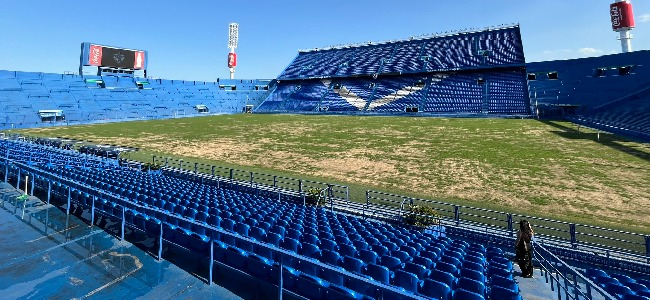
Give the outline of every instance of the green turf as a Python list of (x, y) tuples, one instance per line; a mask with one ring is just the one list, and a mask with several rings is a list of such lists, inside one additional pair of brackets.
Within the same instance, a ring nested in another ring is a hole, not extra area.
[(573, 124), (564, 122), (549, 122), (526, 119), (460, 119), (397, 117), (276, 115), (252, 115), (248, 114), (179, 119), (34, 129), (19, 131), (26, 134), (66, 137), (141, 148), (140, 152), (131, 154), (131, 158), (150, 162), (152, 154), (182, 158), (187, 161), (215, 164), (239, 169), (343, 184), (349, 186), (352, 200), (364, 200), (365, 190), (370, 189), (423, 198), (588, 224), (592, 224), (639, 232), (650, 232), (650, 148), (646, 145), (625, 140), (613, 135), (601, 133), (598, 141), (596, 132), (580, 130)]

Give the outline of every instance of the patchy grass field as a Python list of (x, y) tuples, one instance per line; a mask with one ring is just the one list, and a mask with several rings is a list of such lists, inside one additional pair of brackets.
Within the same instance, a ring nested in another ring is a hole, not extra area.
[(209, 117), (35, 129), (19, 131), (24, 134), (66, 137), (142, 148), (131, 157), (149, 162), (151, 154), (172, 156), (189, 160), (249, 170), (338, 183), (350, 186), (353, 200), (362, 200), (366, 188), (400, 194), (582, 223), (600, 225), (638, 232), (650, 232), (650, 146), (624, 140), (616, 136), (601, 133), (599, 142), (595, 131), (578, 132), (574, 124), (562, 122), (545, 122), (534, 120), (416, 118), (410, 117), (316, 116), (292, 115), (223, 115)]

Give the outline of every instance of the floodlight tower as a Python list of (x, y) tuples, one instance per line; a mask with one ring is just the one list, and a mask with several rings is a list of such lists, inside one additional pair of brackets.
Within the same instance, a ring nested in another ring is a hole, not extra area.
[(228, 47), (230, 51), (228, 55), (228, 66), (230, 73), (230, 79), (234, 79), (235, 68), (237, 64), (237, 59), (236, 55), (235, 50), (238, 46), (238, 30), (239, 26), (238, 23), (230, 23), (229, 26)]
[(633, 12), (632, 5), (629, 0), (616, 0), (616, 2), (610, 5), (610, 12), (612, 27), (612, 29), (620, 34), (619, 40), (621, 41), (622, 52), (624, 53), (632, 51), (631, 41), (633, 37), (631, 31), (635, 26), (635, 24)]

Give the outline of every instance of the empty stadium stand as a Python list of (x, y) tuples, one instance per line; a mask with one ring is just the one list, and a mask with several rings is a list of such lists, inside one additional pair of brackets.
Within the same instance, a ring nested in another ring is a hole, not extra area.
[[(238, 269), (262, 280), (274, 278), (282, 268), (285, 272), (284, 284), (287, 289), (310, 299), (324, 299), (342, 295), (356, 299), (386, 296), (395, 299), (415, 296), (452, 298), (457, 293), (471, 292), (485, 297), (494, 290), (506, 289), (515, 295), (520, 294), (517, 285), (513, 280), (513, 266), (501, 249), (449, 238), (441, 235), (332, 212), (323, 208), (303, 205), (290, 201), (238, 191), (225, 183), (221, 187), (210, 181), (200, 183), (180, 178), (171, 170), (162, 174), (145, 172), (120, 165), (116, 160), (96, 158), (70, 150), (59, 149), (21, 141), (1, 140), (0, 152), (4, 153), (2, 175), (10, 182), (20, 185), (21, 175), (27, 174), (33, 179), (32, 190), (36, 187), (72, 204), (68, 207), (72, 214), (80, 215), (81, 211), (92, 209), (92, 218), (101, 216), (124, 220), (125, 225), (155, 236), (160, 235), (165, 241), (187, 249), (200, 256), (210, 256), (219, 262)], [(210, 254), (210, 243), (214, 243), (214, 252)]]
[(558, 61), (527, 63), (528, 81), (531, 104), (536, 105), (541, 117), (565, 117), (575, 122), (599, 129), (644, 140), (650, 140), (650, 126), (648, 122), (650, 111), (648, 104), (650, 100), (650, 70), (647, 66), (650, 62), (650, 50), (638, 51), (597, 57)]
[(386, 113), (419, 112), (432, 114), (517, 115), (528, 115), (530, 111), (525, 82), (524, 54), (518, 25), (472, 32), (461, 32), (449, 35), (399, 41), (300, 51), (298, 55), (279, 77), (277, 89), (257, 108), (255, 112), (330, 112), (367, 112)]
[(207, 82), (107, 76), (83, 76), (32, 72), (4, 71), (0, 70), (0, 129), (22, 128), (64, 124), (74, 124), (130, 120), (154, 119), (226, 113), (241, 113), (246, 104), (258, 103), (268, 94), (274, 83), (269, 80), (238, 80), (222, 79), (216, 82)]

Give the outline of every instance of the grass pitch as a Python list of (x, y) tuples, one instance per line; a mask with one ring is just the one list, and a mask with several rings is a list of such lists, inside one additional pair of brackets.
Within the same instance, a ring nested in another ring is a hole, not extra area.
[(132, 158), (150, 162), (153, 154), (253, 171), (350, 185), (352, 200), (364, 200), (365, 190), (370, 189), (417, 197), (575, 222), (612, 227), (635, 232), (650, 232), (650, 146), (625, 140), (613, 135), (595, 132), (581, 129), (570, 123), (549, 121), (500, 119), (461, 119), (394, 117), (275, 115), (223, 115), (207, 117), (33, 129), (18, 132), (39, 136), (64, 137), (142, 148)]

